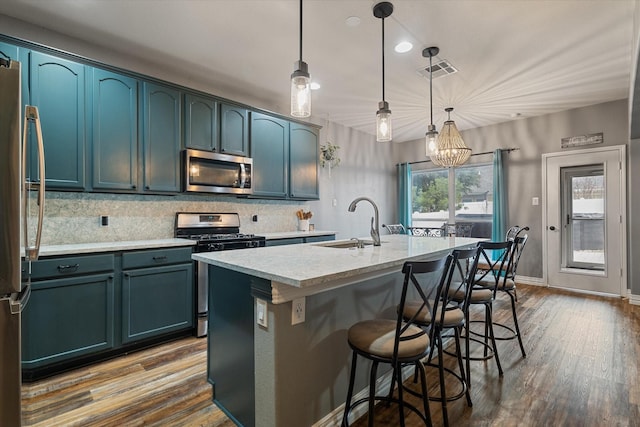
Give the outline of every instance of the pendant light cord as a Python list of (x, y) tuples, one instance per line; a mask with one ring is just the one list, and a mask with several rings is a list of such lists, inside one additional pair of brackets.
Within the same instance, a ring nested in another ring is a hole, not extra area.
[(302, 54), (303, 34), (302, 36), (303, 30), (303, 0), (300, 0), (300, 20), (299, 18), (300, 23), (299, 42), (300, 42), (299, 46), (299, 50), (300, 62), (302, 62)]
[(430, 66), (429, 65), (430, 71), (430, 80), (429, 78), (430, 84), (430, 124), (433, 125), (433, 108), (432, 103), (433, 105), (432, 96), (432, 75), (433, 71), (432, 66), (432, 56), (430, 52), (429, 56)]
[(382, 71), (382, 101), (385, 102), (385, 51), (384, 46), (385, 34), (384, 17), (382, 17)]

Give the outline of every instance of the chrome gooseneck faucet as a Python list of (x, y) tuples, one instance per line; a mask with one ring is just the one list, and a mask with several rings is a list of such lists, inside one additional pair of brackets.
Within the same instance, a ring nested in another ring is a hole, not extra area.
[(377, 205), (370, 198), (364, 197), (359, 197), (352, 201), (348, 208), (348, 212), (353, 212), (356, 210), (356, 206), (359, 202), (364, 200), (370, 202), (374, 209), (374, 217), (371, 218), (371, 227), (370, 234), (372, 238), (374, 246), (380, 246), (381, 244), (379, 232), (379, 214)]

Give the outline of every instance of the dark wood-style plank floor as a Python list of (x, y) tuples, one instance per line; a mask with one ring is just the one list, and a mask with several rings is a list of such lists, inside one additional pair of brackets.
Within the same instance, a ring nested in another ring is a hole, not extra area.
[[(467, 407), (464, 399), (449, 403), (450, 425), (458, 426), (640, 426), (640, 307), (631, 305), (625, 300), (592, 296), (532, 286), (519, 285), (518, 311), (528, 357), (523, 359), (516, 341), (498, 342), (504, 373), (502, 379), (498, 376), (494, 361), (472, 362), (472, 408)], [(211, 388), (206, 379), (206, 340), (187, 338), (23, 386), (23, 417), (25, 426), (205, 426), (226, 427), (234, 425), (211, 401)], [(397, 408), (380, 406), (375, 411), (375, 425), (398, 426)], [(503, 296), (495, 304), (496, 321), (510, 321), (508, 299)], [(439, 402), (430, 402), (434, 425), (442, 425), (442, 415)], [(429, 369), (430, 393), (437, 393), (437, 371)], [(407, 426), (422, 425), (414, 414), (407, 414)], [(353, 424), (365, 427), (367, 420), (365, 416)]]

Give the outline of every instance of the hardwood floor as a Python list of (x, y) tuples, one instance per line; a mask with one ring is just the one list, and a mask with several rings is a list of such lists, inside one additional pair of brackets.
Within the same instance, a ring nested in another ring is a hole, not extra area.
[[(519, 285), (518, 314), (528, 356), (523, 360), (516, 341), (500, 341), (498, 345), (505, 376), (499, 378), (494, 360), (471, 363), (473, 408), (467, 407), (464, 399), (448, 403), (451, 426), (640, 426), (640, 378), (638, 366), (640, 359), (640, 308), (620, 299), (598, 297), (539, 287)], [(23, 386), (23, 417), (25, 426), (200, 426), (227, 427), (235, 425), (211, 402), (211, 386), (206, 382), (206, 340), (187, 338)], [(375, 425), (397, 425), (397, 408), (376, 407)], [(496, 321), (508, 323), (510, 318), (508, 299), (504, 295), (494, 305)], [(434, 425), (442, 425), (440, 403), (430, 402)], [(431, 384), (430, 393), (437, 394), (437, 371), (431, 368), (428, 372)], [(406, 426), (421, 426), (416, 416), (409, 414)], [(363, 427), (368, 419), (365, 415), (353, 425)]]
[(235, 425), (213, 404), (211, 387), (206, 378), (206, 339), (186, 338), (150, 349), (144, 350), (91, 366), (79, 369), (37, 382), (24, 384), (22, 394), (23, 426), (29, 426), (160, 426), (196, 426), (229, 427)]
[[(640, 357), (640, 306), (634, 306), (619, 298), (606, 298), (519, 284), (517, 310), (528, 358), (523, 359), (516, 340), (498, 342), (499, 355), (505, 375), (500, 379), (495, 361), (471, 361), (471, 391), (473, 407), (467, 407), (464, 398), (448, 403), (450, 426), (640, 426), (640, 378), (638, 368)], [(494, 304), (494, 320), (509, 325), (511, 317), (508, 297), (503, 295)], [(378, 406), (375, 421), (384, 425), (398, 425), (397, 407)], [(429, 402), (434, 425), (442, 425), (442, 412), (439, 402)], [(428, 371), (431, 395), (439, 395), (437, 371), (432, 368)], [(406, 426), (420, 426), (417, 416), (410, 414)], [(367, 425), (365, 416), (352, 425), (359, 427)], [(447, 356), (446, 366), (453, 366), (453, 358)], [(503, 332), (497, 329), (496, 336)]]

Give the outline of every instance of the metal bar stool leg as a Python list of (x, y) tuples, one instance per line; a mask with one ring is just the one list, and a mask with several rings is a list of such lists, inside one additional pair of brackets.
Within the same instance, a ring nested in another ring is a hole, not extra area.
[(355, 380), (357, 360), (357, 353), (354, 351), (352, 351), (352, 360), (350, 377), (347, 396), (346, 399), (345, 408), (342, 423), (342, 427), (348, 427), (348, 416), (350, 411), (352, 396), (353, 398), (353, 391)]
[(515, 304), (516, 300), (515, 295), (512, 295), (511, 292), (505, 292), (509, 295), (511, 302), (512, 313), (515, 327), (516, 334), (519, 344), (523, 357), (524, 358), (526, 358), (526, 354), (522, 341), (522, 337), (520, 332), (519, 325), (517, 317)]

